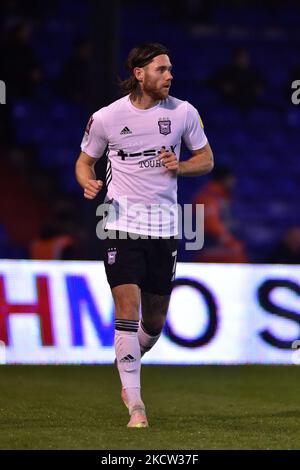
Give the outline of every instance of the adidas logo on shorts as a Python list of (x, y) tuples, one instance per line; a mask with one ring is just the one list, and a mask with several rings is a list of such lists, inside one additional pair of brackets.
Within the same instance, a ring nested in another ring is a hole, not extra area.
[(126, 125), (120, 133), (120, 135), (123, 135), (132, 134), (132, 132)]
[(128, 363), (131, 362), (135, 362), (136, 360), (132, 355), (128, 354), (128, 355), (124, 357), (119, 361), (124, 363), (126, 362)]

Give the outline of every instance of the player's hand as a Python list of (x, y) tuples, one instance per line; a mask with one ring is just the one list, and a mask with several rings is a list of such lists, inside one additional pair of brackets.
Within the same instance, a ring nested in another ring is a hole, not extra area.
[(160, 156), (159, 154), (158, 160), (161, 160), (163, 165), (164, 165), (167, 170), (172, 171), (177, 174), (177, 173), (179, 169), (179, 163), (177, 158), (175, 154), (171, 152), (165, 150), (165, 147), (162, 147), (160, 151)]
[(103, 182), (100, 180), (95, 180), (89, 179), (86, 184), (84, 188), (84, 197), (87, 199), (94, 199), (102, 188), (103, 186)]

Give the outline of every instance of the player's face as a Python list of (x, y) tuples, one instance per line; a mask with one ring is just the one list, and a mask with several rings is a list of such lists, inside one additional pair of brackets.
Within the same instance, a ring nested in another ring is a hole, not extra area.
[(156, 100), (163, 100), (167, 98), (173, 77), (171, 73), (172, 66), (169, 57), (165, 54), (161, 54), (163, 55), (156, 56), (151, 63), (144, 67), (144, 71), (142, 85), (143, 91)]

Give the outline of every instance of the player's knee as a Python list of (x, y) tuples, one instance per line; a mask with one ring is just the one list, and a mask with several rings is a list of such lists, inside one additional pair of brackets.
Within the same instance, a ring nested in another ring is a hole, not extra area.
[(138, 291), (135, 289), (125, 288), (123, 285), (112, 290), (114, 300), (115, 308), (115, 317), (121, 319), (138, 320), (139, 316), (140, 299)]
[(120, 297), (117, 299), (115, 299), (115, 310), (116, 318), (133, 320), (137, 320), (139, 315), (139, 304), (135, 298), (132, 298), (124, 296), (125, 297)]

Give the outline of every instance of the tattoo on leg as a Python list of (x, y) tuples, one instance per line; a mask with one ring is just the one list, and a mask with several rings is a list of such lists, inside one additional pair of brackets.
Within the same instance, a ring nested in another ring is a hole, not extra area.
[(162, 296), (160, 295), (142, 292), (141, 297), (142, 313), (142, 317), (143, 323), (148, 330), (157, 334), (161, 332), (164, 326), (167, 314), (170, 298), (170, 296)]

